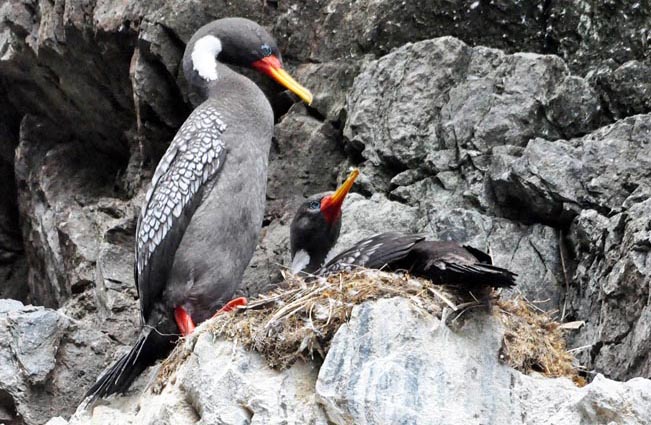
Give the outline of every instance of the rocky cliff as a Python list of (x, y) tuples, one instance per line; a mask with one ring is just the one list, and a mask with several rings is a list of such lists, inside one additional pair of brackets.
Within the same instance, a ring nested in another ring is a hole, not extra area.
[[(244, 350), (241, 344), (214, 338), (209, 330), (201, 329), (199, 335), (185, 343), (191, 354), (159, 394), (136, 391), (135, 396), (116, 400), (90, 410), (79, 410), (70, 421), (69, 425), (94, 424), (242, 424), (294, 423), (299, 424), (379, 424), (398, 423), (421, 424), (564, 424), (597, 423), (642, 424), (651, 419), (651, 408), (648, 402), (651, 380), (636, 378), (624, 383), (612, 381), (599, 375), (587, 386), (578, 389), (569, 379), (524, 375), (499, 361), (502, 346), (503, 326), (497, 317), (482, 313), (476, 314), (460, 328), (451, 330), (444, 322), (424, 311), (405, 298), (391, 298), (361, 304), (353, 308), (348, 322), (339, 329), (322, 364), (299, 361), (287, 370), (279, 371), (269, 368), (260, 356)], [(57, 417), (47, 425), (65, 425), (66, 421)]]
[[(107, 0), (5, 1), (0, 4), (0, 296), (14, 300), (0, 303), (0, 422), (42, 424), (53, 416), (73, 413), (85, 389), (134, 337), (138, 315), (132, 272), (133, 236), (137, 212), (153, 168), (190, 108), (179, 63), (185, 43), (199, 25), (222, 16), (245, 16), (264, 24), (276, 36), (287, 65), (316, 96), (312, 108), (296, 105), (274, 85), (257, 78), (273, 103), (277, 122), (271, 157), (267, 212), (258, 249), (247, 273), (243, 293), (253, 296), (278, 284), (280, 266), (287, 264), (288, 220), (297, 200), (310, 193), (331, 189), (351, 164), (361, 168), (363, 176), (347, 204), (340, 247), (380, 229), (422, 230), (437, 238), (453, 239), (491, 251), (496, 263), (520, 274), (518, 292), (562, 321), (583, 321), (581, 328), (567, 333), (568, 343), (589, 379), (599, 373), (616, 380), (651, 376), (651, 297), (650, 293), (651, 141), (651, 4), (647, 1), (624, 2), (444, 1), (420, 0), (402, 3), (384, 0), (255, 1)], [(329, 418), (357, 421), (364, 411), (345, 383), (332, 381), (329, 388), (317, 383), (318, 404), (325, 407)], [(605, 393), (603, 377), (583, 389), (567, 389), (576, 397), (624, 397), (647, 383), (621, 384), (616, 395)], [(538, 395), (535, 385), (567, 386), (517, 374), (506, 388)], [(336, 402), (335, 387), (349, 392)], [(510, 395), (499, 402), (518, 406)], [(301, 373), (317, 377), (308, 364)], [(514, 373), (501, 370), (499, 380)]]

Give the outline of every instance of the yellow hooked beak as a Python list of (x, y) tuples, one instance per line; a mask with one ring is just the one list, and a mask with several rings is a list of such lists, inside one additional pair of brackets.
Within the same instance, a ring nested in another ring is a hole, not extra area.
[(341, 213), (341, 207), (346, 196), (349, 192), (359, 174), (359, 169), (354, 169), (349, 175), (345, 182), (336, 190), (334, 194), (324, 197), (321, 201), (320, 209), (328, 221), (331, 222)]
[(278, 58), (274, 54), (253, 62), (252, 67), (257, 70), (264, 73), (272, 78), (277, 82), (300, 97), (306, 104), (311, 105), (313, 98), (312, 93), (306, 88), (301, 85), (290, 75), (284, 70)]

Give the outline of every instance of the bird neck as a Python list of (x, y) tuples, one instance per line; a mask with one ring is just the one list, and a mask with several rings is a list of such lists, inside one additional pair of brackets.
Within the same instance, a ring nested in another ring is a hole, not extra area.
[(341, 226), (340, 218), (330, 225), (320, 216), (318, 217), (302, 215), (299, 213), (295, 218), (290, 226), (290, 246), (292, 261), (292, 270), (295, 274), (299, 271), (311, 273), (317, 270), (331, 259), (334, 248), (339, 237)]
[(316, 271), (321, 267), (332, 257), (331, 253), (333, 253), (332, 246), (319, 246), (314, 249), (299, 249), (292, 253), (291, 269), (292, 273), (304, 272), (305, 273), (312, 273)]
[(228, 91), (230, 87), (235, 87), (251, 81), (247, 78), (232, 69), (227, 65), (212, 58), (203, 63), (203, 67), (208, 67), (207, 63), (211, 60), (210, 65), (211, 73), (203, 75), (209, 75), (209, 77), (202, 76), (197, 73), (190, 73), (191, 77), (189, 81), (192, 97), (191, 99), (195, 106), (201, 103), (210, 97), (214, 97), (218, 98), (224, 91)]
[(296, 252), (292, 257), (291, 270), (294, 274), (301, 272), (306, 273), (312, 273), (316, 271), (325, 264), (326, 260), (326, 255), (323, 255), (320, 253), (309, 252), (305, 250), (301, 249)]

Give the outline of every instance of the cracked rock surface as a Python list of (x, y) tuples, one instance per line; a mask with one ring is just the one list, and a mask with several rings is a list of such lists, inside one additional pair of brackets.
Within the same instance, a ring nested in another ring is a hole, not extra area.
[[(245, 70), (265, 91), (276, 113), (275, 139), (270, 154), (268, 203), (258, 247), (240, 290), (249, 297), (278, 285), (281, 268), (288, 264), (288, 228), (295, 206), (308, 194), (334, 189), (352, 165), (363, 172), (345, 205), (340, 250), (375, 232), (393, 229), (428, 233), (432, 238), (451, 239), (489, 251), (497, 264), (519, 273), (519, 287), (503, 296), (523, 295), (562, 321), (584, 321), (584, 325), (566, 335), (588, 377), (601, 373), (611, 380), (651, 376), (649, 197), (651, 193), (651, 72), (651, 7), (648, 2), (419, 0), (407, 2), (380, 0), (201, 1), (167, 0), (84, 1), (6, 0), (0, 6), (0, 213), (0, 297), (20, 301), (9, 314), (48, 343), (38, 349), (23, 339), (20, 346), (37, 356), (17, 354), (8, 339), (0, 345), (8, 380), (0, 380), (0, 421), (31, 425), (45, 423), (51, 415), (70, 415), (90, 382), (132, 342), (140, 320), (132, 270), (136, 218), (155, 165), (194, 104), (178, 65), (186, 42), (198, 26), (223, 16), (244, 16), (262, 23), (277, 39), (287, 68), (316, 95), (311, 108), (298, 105), (274, 83)], [(634, 390), (606, 391), (605, 379), (597, 378), (588, 391), (574, 394), (587, 400), (581, 412), (596, 412), (592, 399), (612, 400)], [(161, 421), (184, 423), (169, 409)], [(628, 423), (614, 412), (611, 420)]]
[(25, 306), (20, 302), (12, 300), (0, 300), (0, 421), (11, 423), (14, 417), (18, 417), (26, 423), (44, 423), (53, 415), (73, 413), (75, 405), (79, 402), (78, 387), (84, 387), (93, 383), (96, 375), (102, 371), (105, 350), (109, 349), (112, 345), (109, 339), (99, 331), (60, 312), (42, 307)]

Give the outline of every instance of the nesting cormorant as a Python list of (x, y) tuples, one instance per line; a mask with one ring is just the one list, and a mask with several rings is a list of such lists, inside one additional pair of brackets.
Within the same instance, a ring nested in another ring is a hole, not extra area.
[(493, 287), (510, 287), (515, 285), (515, 274), (508, 270), (492, 265), (491, 256), (470, 246), (463, 246), (451, 241), (427, 241), (425, 235), (396, 232), (381, 233), (360, 241), (331, 259), (327, 259), (339, 236), (341, 225), (341, 206), (359, 172), (355, 169), (336, 192), (312, 195), (299, 206), (290, 227), (290, 238), (292, 261), (292, 269), (293, 273), (304, 272), (322, 276), (359, 267), (393, 270), (405, 270), (413, 275), (426, 278), (437, 284), (455, 285), (470, 290), (488, 286)]
[(92, 399), (126, 391), (137, 376), (148, 366), (168, 354), (181, 333), (185, 335), (194, 330), (194, 324), (209, 319), (221, 306), (229, 309), (240, 300), (227, 304), (240, 284), (244, 270), (252, 257), (263, 218), (267, 177), (267, 164), (274, 123), (271, 106), (262, 91), (249, 79), (229, 68), (226, 64), (253, 68), (269, 76), (296, 94), (307, 103), (311, 103), (312, 95), (283, 70), (281, 56), (272, 36), (255, 22), (241, 18), (226, 18), (214, 21), (200, 28), (187, 44), (183, 59), (185, 77), (194, 91), (203, 101), (190, 115), (177, 133), (156, 169), (139, 218), (136, 237), (135, 273), (142, 315), (142, 330), (135, 345), (102, 376), (87, 393)]

